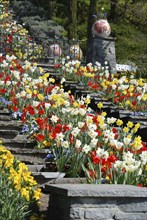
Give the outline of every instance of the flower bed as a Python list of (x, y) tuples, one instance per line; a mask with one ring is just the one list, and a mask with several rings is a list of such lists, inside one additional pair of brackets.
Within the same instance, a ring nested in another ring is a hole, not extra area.
[[(1, 94), (3, 95), (2, 102), (7, 104), (8, 108), (12, 111), (13, 117), (21, 120), (24, 125), (21, 132), (28, 135), (28, 137), (37, 140), (37, 148), (46, 148), (49, 152), (46, 157), (46, 161), (55, 161), (58, 171), (65, 172), (67, 176), (74, 177), (78, 175), (86, 175), (88, 182), (95, 183), (101, 183), (101, 181), (120, 184), (136, 184), (146, 185), (146, 158), (147, 149), (140, 136), (134, 136), (140, 127), (139, 123), (134, 124), (129, 121), (124, 127), (122, 120), (111, 117), (107, 117), (105, 112), (96, 113), (89, 107), (90, 99), (89, 95), (76, 100), (69, 92), (65, 92), (60, 85), (54, 85), (54, 79), (49, 77), (48, 73), (43, 74), (43, 70), (35, 65), (31, 65), (28, 61), (24, 65), (20, 65), (19, 61), (13, 56), (6, 56), (6, 59), (1, 56), (1, 62), (3, 70), (1, 77), (1, 86), (2, 84)], [(104, 105), (100, 102), (96, 105), (100, 110)]]
[[(53, 171), (64, 172), (66, 177), (78, 177), (79, 180), (86, 177), (86, 183), (92, 183), (83, 187), (81, 184), (73, 186), (67, 185), (46, 186), (52, 193), (50, 202), (49, 217), (55, 216), (54, 219), (58, 219), (62, 216), (64, 220), (70, 218), (87, 219), (96, 218), (97, 220), (105, 217), (119, 219), (125, 218), (130, 219), (137, 218), (140, 220), (146, 219), (146, 212), (145, 189), (135, 188), (126, 185), (147, 186), (147, 147), (139, 135), (136, 135), (141, 125), (135, 121), (126, 121), (113, 117), (111, 110), (117, 108), (118, 118), (121, 115), (120, 108), (129, 110), (129, 118), (132, 111), (136, 115), (141, 111), (139, 116), (146, 118), (147, 95), (146, 90), (147, 88), (145, 79), (136, 80), (134, 75), (128, 76), (122, 76), (110, 75), (107, 67), (101, 67), (98, 62), (94, 67), (90, 64), (84, 66), (78, 61), (71, 61), (61, 60), (61, 63), (54, 65), (59, 76), (50, 77), (50, 73), (45, 73), (41, 67), (39, 69), (37, 63), (32, 64), (27, 60), (22, 63), (19, 59), (27, 59), (34, 60), (41, 56), (42, 49), (39, 45), (35, 45), (35, 55), (32, 51), (32, 46), (31, 39), (24, 28), (13, 21), (9, 11), (5, 11), (9, 2), (0, 1), (2, 7), (0, 8), (1, 30), (3, 33), (2, 46), (6, 48), (6, 54), (0, 55), (1, 72), (0, 73), (0, 105), (8, 109), (8, 114), (21, 125), (18, 135), (27, 137), (30, 142), (36, 143), (35, 147), (39, 148), (39, 152), (43, 149), (46, 153), (45, 161), (46, 167), (44, 171), (48, 172)], [(27, 166), (15, 159), (9, 151), (1, 145), (0, 148), (0, 177), (1, 181), (0, 206), (0, 215), (2, 219), (12, 219), (15, 215), (19, 219), (27, 216), (31, 204), (39, 201), (40, 195), (40, 189), (37, 189), (37, 183), (28, 170)], [(69, 212), (68, 202), (74, 203)], [(127, 186), (114, 186), (109, 184), (124, 184)], [(16, 31), (20, 34), (19, 39), (16, 39)], [(57, 218), (56, 213), (57, 207), (59, 215)], [(95, 186), (102, 183), (106, 184), (104, 185)], [(71, 85), (71, 79), (75, 83)], [(27, 44), (29, 39), (29, 49)], [(33, 215), (31, 219), (36, 218)], [(15, 136), (15, 131), (12, 137)], [(102, 207), (97, 207), (97, 204)]]
[(37, 183), (29, 171), (27, 166), (14, 158), (14, 157), (9, 150), (7, 150), (0, 142), (0, 189), (1, 187), (0, 196), (0, 215), (1, 219), (23, 219), (32, 214), (31, 205), (38, 202), (41, 196), (41, 189), (37, 187)]
[[(141, 124), (128, 121), (125, 125), (121, 119), (106, 116), (108, 115), (103, 110), (103, 103), (99, 101), (95, 104), (95, 111), (89, 107), (91, 102), (91, 96), (87, 94), (76, 99), (68, 89), (64, 92), (63, 84), (67, 78), (98, 94), (98, 98), (110, 100), (118, 106), (135, 111), (141, 110), (146, 111), (147, 98), (146, 89), (146, 82), (142, 79), (136, 80), (131, 74), (131, 78), (124, 76), (118, 78), (114, 75), (110, 75), (107, 67), (101, 67), (98, 62), (94, 67), (90, 64), (83, 67), (79, 61), (70, 61), (62, 60), (60, 65), (55, 65), (60, 68), (61, 78), (60, 85), (56, 83), (55, 79), (51, 77), (49, 73), (45, 73), (41, 67), (37, 68), (37, 63), (32, 64), (28, 61), (20, 62), (16, 56), (5, 55), (7, 56), (0, 55), (0, 61), (1, 65), (0, 82), (0, 96), (1, 103), (6, 105), (16, 120), (20, 120), (23, 124), (21, 133), (26, 134), (29, 139), (34, 139), (37, 143), (36, 147), (40, 149), (44, 148), (48, 150), (46, 161), (56, 162), (56, 167), (59, 172), (66, 172), (66, 176), (74, 177), (77, 176), (87, 176), (87, 183), (98, 183), (127, 184), (147, 186), (147, 170), (147, 149), (140, 136), (135, 136)], [(7, 27), (8, 18), (5, 12), (1, 19), (5, 18), (5, 23)]]

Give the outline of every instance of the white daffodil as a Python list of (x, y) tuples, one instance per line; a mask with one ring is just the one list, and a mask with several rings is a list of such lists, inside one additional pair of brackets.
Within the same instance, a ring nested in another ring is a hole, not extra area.
[(109, 118), (108, 116), (107, 121), (108, 122), (106, 123), (111, 124), (115, 123), (117, 119), (113, 117)]
[(17, 93), (16, 96), (18, 99), (21, 98), (21, 94), (19, 93)]
[(63, 142), (64, 138), (65, 135), (61, 132), (59, 133), (57, 133), (56, 138), (57, 143), (58, 141)]
[(56, 115), (52, 115), (50, 119), (53, 123), (57, 123), (57, 122), (59, 119)]
[(141, 160), (143, 165), (146, 165), (147, 163), (147, 151), (143, 151), (140, 155)]
[(40, 103), (41, 102), (35, 101), (33, 100), (32, 106), (35, 107), (37, 107)]
[(83, 116), (86, 115), (86, 110), (82, 108), (79, 108), (79, 114)]
[(78, 122), (78, 126), (80, 129), (86, 124), (84, 122)]
[(114, 84), (112, 86), (113, 91), (114, 90), (118, 87)]
[(131, 138), (124, 137), (123, 142), (124, 140), (124, 143), (126, 146), (130, 144), (131, 140)]
[(78, 107), (77, 109), (72, 109), (71, 114), (72, 115), (78, 115), (79, 113)]
[(67, 141), (62, 141), (61, 144), (61, 146), (67, 149), (69, 148), (69, 142)]
[[(13, 71), (12, 73), (16, 79), (17, 78), (19, 81), (20, 77), (20, 72), (18, 71)], [(23, 74), (23, 78), (26, 78), (24, 76)], [(29, 75), (27, 74), (26, 74), (27, 76)]]
[(45, 109), (49, 109), (51, 106), (51, 104), (49, 103), (45, 103)]
[(96, 124), (92, 123), (90, 123), (89, 125), (88, 123), (88, 128), (91, 132), (91, 130), (95, 131), (97, 128)]
[(75, 148), (80, 148), (82, 143), (80, 140), (76, 139)]
[(91, 146), (86, 144), (85, 144), (83, 148), (82, 149), (83, 152), (87, 154), (90, 150), (91, 152)]
[(74, 127), (71, 133), (75, 138), (78, 134), (79, 134), (80, 130), (77, 126), (75, 129)]
[(114, 139), (110, 139), (110, 143), (111, 145), (116, 147), (116, 149), (120, 150), (123, 146), (124, 144), (123, 143), (118, 141)]
[(27, 93), (24, 89), (22, 92), (21, 90), (21, 97), (25, 97)]
[(88, 135), (92, 138), (94, 138), (98, 135), (96, 131), (95, 133), (95, 131), (91, 129), (92, 130), (88, 131)]
[(32, 97), (32, 94), (28, 94), (25, 96), (29, 99), (33, 98)]
[(93, 138), (90, 143), (90, 146), (93, 148), (97, 145), (98, 141), (98, 139), (94, 138)]
[(113, 140), (115, 136), (115, 134), (110, 130), (107, 129), (103, 131), (105, 138), (112, 140), (111, 139)]
[(101, 148), (98, 148), (96, 151), (96, 153), (99, 157), (104, 158), (108, 158), (109, 155), (108, 152)]

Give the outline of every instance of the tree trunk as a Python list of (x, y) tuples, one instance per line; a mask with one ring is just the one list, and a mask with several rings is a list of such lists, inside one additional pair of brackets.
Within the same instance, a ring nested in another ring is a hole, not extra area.
[(115, 20), (116, 16), (116, 10), (118, 2), (118, 0), (113, 0), (112, 2), (111, 0), (111, 4), (110, 8), (111, 6), (110, 11), (110, 20), (113, 21)]
[(69, 0), (69, 6), (68, 4), (69, 8), (69, 20), (68, 29), (68, 33), (69, 39), (77, 38), (77, 0)]
[(92, 33), (91, 30), (92, 26), (95, 21), (94, 15), (96, 15), (97, 14), (96, 9), (97, 0), (90, 0), (89, 12), (88, 19), (87, 34), (87, 39), (90, 39), (92, 37)]

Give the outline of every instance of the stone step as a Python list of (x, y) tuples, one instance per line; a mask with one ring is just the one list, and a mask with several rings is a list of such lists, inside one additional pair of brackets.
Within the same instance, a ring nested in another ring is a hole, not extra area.
[(10, 130), (6, 129), (8, 130), (0, 129), (0, 137), (1, 137), (5, 139), (14, 139), (19, 133), (19, 131), (17, 130)]
[(3, 108), (0, 109), (0, 116), (3, 115), (9, 115), (7, 116), (11, 115), (10, 111), (7, 109), (3, 107)]
[(0, 117), (0, 122), (3, 121), (11, 121), (12, 119), (11, 114), (1, 114)]
[(38, 155), (42, 158), (43, 158), (48, 154), (48, 150), (44, 149), (39, 149), (33, 148), (29, 149), (24, 147), (24, 148), (11, 147), (7, 147), (7, 149), (11, 151), (13, 154), (17, 154), (18, 153), (24, 155), (22, 154), (26, 155), (24, 154), (29, 155), (34, 155), (34, 156)]
[(15, 138), (11, 139), (8, 138), (6, 139), (2, 137), (0, 137), (2, 139), (3, 145), (7, 147), (11, 147), (24, 148), (24, 147), (27, 148), (34, 148), (36, 145), (36, 141), (35, 141), (31, 139), (27, 139), (26, 136), (22, 135), (17, 135)]
[(15, 154), (12, 155), (16, 157), (15, 158), (24, 163), (27, 165), (42, 165), (44, 163), (44, 159), (40, 158), (39, 156), (29, 155)]
[(43, 185), (43, 186), (51, 181), (54, 181), (58, 179), (63, 179), (63, 178), (65, 175), (65, 173), (55, 172), (32, 172), (32, 176), (33, 175), (35, 180), (36, 180), (39, 185)]

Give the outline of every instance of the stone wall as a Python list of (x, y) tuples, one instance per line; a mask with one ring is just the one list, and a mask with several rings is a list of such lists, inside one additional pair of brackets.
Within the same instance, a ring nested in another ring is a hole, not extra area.
[(46, 184), (46, 189), (50, 194), (49, 204), (48, 211), (48, 215), (47, 219), (52, 220), (89, 220), (147, 220), (147, 188), (142, 188), (134, 186), (124, 185), (105, 185), (107, 184), (102, 185), (84, 184)]

